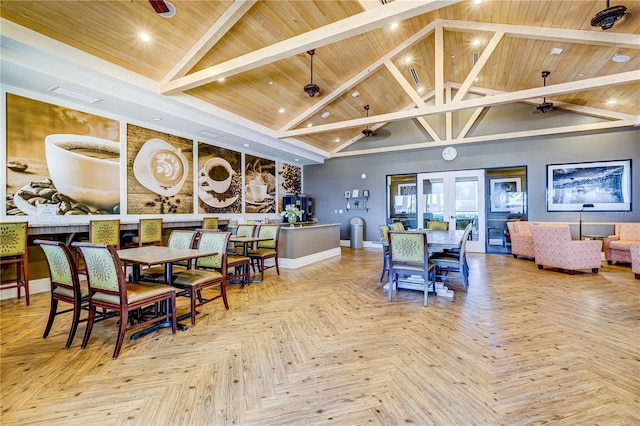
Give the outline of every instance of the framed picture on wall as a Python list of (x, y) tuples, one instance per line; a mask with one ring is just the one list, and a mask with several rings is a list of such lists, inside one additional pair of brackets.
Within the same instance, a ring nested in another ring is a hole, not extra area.
[(510, 178), (506, 178), (490, 179), (491, 209), (492, 212), (508, 212), (512, 210), (513, 207), (510, 202), (521, 192), (521, 178), (517, 177), (512, 177)]
[(589, 211), (631, 211), (631, 160), (596, 162), (560, 164), (547, 165), (547, 211), (581, 211), (585, 204), (594, 205), (589, 207)]
[(346, 199), (347, 198), (350, 198), (351, 196), (351, 192), (349, 191), (345, 191), (344, 195)]

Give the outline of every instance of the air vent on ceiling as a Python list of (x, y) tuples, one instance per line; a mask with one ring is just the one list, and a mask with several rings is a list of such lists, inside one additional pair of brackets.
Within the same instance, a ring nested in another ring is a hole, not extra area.
[(473, 64), (474, 66), (477, 62), (479, 58), (479, 53), (477, 52), (472, 52), (473, 60)]
[(416, 85), (420, 84), (420, 81), (417, 75), (415, 68), (412, 67), (410, 70), (410, 73)]
[(213, 132), (206, 130), (201, 130), (196, 132), (197, 133), (203, 136), (210, 138), (219, 138), (223, 136), (223, 135)]
[(54, 86), (46, 90), (56, 94), (77, 100), (92, 104), (102, 101), (103, 99), (98, 98), (70, 89), (60, 86)]

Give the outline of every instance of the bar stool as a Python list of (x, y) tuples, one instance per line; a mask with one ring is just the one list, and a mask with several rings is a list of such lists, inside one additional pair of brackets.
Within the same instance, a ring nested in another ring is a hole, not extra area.
[(28, 222), (10, 222), (0, 224), (0, 265), (16, 265), (15, 278), (5, 278), (4, 273), (0, 282), (0, 290), (17, 288), (17, 298), (20, 299), (21, 295), (21, 289), (24, 288), (26, 304), (28, 307), (30, 303), (28, 272), (28, 255), (27, 244)]

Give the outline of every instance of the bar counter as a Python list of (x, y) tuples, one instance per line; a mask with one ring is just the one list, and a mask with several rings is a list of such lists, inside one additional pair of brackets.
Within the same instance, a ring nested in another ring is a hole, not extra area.
[(307, 223), (293, 227), (284, 224), (281, 229), (279, 245), (279, 267), (285, 268), (294, 269), (341, 254), (340, 243), (340, 223), (328, 224), (305, 224)]

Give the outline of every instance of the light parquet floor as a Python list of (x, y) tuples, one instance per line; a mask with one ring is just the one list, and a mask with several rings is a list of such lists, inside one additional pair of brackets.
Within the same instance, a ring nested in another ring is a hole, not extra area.
[[(629, 266), (604, 265), (598, 274), (578, 273), (572, 276), (550, 270), (539, 271), (533, 262), (502, 255), (469, 254), (471, 288), (466, 295), (452, 280), (449, 285), (456, 291), (454, 300), (430, 297), (428, 308), (422, 307), (422, 294), (402, 289), (390, 304), (379, 280), (381, 256), (377, 249), (342, 249), (342, 256), (297, 270), (267, 271), (267, 281), (240, 290), (238, 286), (229, 287), (230, 311), (215, 302), (203, 308), (195, 328), (172, 335), (167, 328), (134, 341), (126, 340), (118, 360), (111, 359), (116, 331), (114, 322), (97, 323), (87, 349), (80, 349), (84, 325), (80, 326), (72, 348), (64, 350), (69, 316), (58, 317), (49, 338), (41, 339), (49, 304), (48, 293), (34, 295), (28, 309), (21, 300), (1, 301), (1, 425), (293, 425), (327, 424), (344, 425), (518, 425), (541, 424), (566, 425), (640, 425), (640, 280), (635, 280)], [(181, 311), (187, 309), (186, 300), (179, 301)]]

